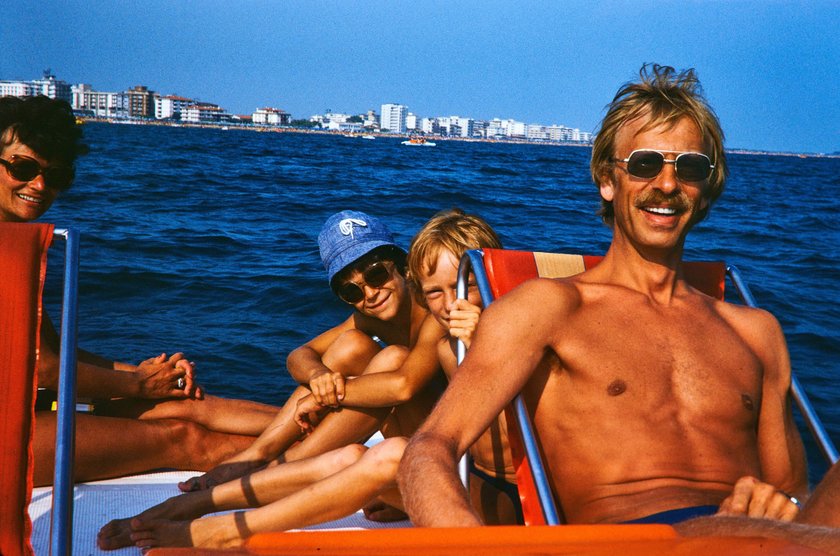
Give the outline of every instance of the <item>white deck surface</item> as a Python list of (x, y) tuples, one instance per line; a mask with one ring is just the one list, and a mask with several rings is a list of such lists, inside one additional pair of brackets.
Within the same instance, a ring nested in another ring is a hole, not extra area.
[[(133, 516), (147, 508), (180, 493), (176, 483), (201, 473), (176, 471), (146, 474), (110, 480), (79, 484), (75, 486), (74, 509), (73, 556), (105, 555), (118, 556), (137, 556), (142, 553), (136, 548), (127, 548), (108, 552), (98, 549), (95, 540), (99, 528), (112, 519)], [(29, 510), (33, 525), (32, 542), (37, 556), (49, 555), (50, 516), (52, 499), (52, 487), (34, 488)], [(411, 522), (376, 523), (368, 520), (359, 512), (351, 517), (311, 527), (308, 529), (359, 529), (409, 527)]]

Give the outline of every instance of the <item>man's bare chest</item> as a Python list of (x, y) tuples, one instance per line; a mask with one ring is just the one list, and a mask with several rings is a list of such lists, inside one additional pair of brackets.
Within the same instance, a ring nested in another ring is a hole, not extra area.
[(727, 401), (740, 400), (751, 409), (756, 408), (760, 399), (763, 370), (759, 360), (737, 331), (716, 315), (701, 311), (692, 314), (642, 309), (635, 312), (629, 307), (622, 310), (592, 312), (558, 333), (554, 351), (557, 357), (554, 381), (560, 386), (572, 388), (584, 396), (602, 397), (606, 401), (653, 404), (660, 403), (676, 403), (701, 413), (716, 406), (724, 396)]

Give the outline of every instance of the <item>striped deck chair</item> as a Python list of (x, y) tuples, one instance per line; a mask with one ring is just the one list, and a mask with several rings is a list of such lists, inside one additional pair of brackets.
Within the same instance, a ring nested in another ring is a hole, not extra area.
[[(537, 277), (555, 278), (572, 276), (597, 265), (604, 257), (495, 249), (468, 251), (462, 259), (459, 271), (459, 297), (465, 297), (467, 280), (470, 272), (474, 272), (481, 296), (485, 305), (529, 279)], [(538, 440), (533, 432), (528, 411), (521, 397), (517, 396), (506, 412), (509, 431), (509, 438), (526, 525), (557, 525), (561, 521), (541, 458)], [(720, 262), (687, 262), (684, 267), (686, 278), (693, 287), (713, 297), (723, 300), (725, 279), (729, 274), (744, 304), (755, 306), (755, 301), (736, 268)], [(837, 451), (826, 433), (798, 381), (794, 375), (792, 379), (792, 394), (828, 461), (833, 464), (838, 458)], [(462, 358), (462, 345), (459, 349), (459, 362)]]
[(68, 538), (72, 512), (72, 467), (75, 396), (75, 263), (78, 247), (75, 232), (57, 231), (49, 224), (0, 223), (0, 345), (0, 389), (4, 397), (0, 409), (0, 514), (0, 554), (7, 556), (31, 555), (33, 551), (30, 541), (32, 526), (28, 511), (32, 488), (33, 464), (31, 442), (34, 426), (37, 381), (36, 368), (42, 310), (41, 300), (46, 271), (46, 253), (55, 236), (67, 239), (64, 305), (62, 320), (61, 371), (56, 453), (55, 506), (53, 528), (53, 554), (71, 554), (69, 546), (58, 541)]

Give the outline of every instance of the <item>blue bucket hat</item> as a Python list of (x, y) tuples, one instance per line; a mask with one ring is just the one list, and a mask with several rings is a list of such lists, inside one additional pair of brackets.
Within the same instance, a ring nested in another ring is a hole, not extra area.
[(395, 245), (392, 234), (384, 224), (376, 218), (362, 212), (345, 210), (335, 214), (328, 218), (320, 232), (318, 238), (321, 259), (327, 272), (330, 284), (337, 273), (374, 249), (384, 245)]

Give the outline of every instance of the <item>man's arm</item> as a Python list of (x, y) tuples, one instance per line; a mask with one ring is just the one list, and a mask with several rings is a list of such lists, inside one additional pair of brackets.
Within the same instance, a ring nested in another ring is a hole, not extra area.
[(781, 490), (795, 496), (802, 501), (808, 496), (807, 465), (803, 443), (792, 414), (790, 387), (791, 387), (791, 369), (789, 355), (782, 330), (777, 320), (767, 311), (757, 311), (754, 337), (759, 341), (758, 355), (764, 365), (764, 374), (762, 400), (759, 416), (758, 435), (759, 453), (762, 471), (762, 480), (775, 486)]
[(480, 523), (457, 476), (457, 460), (524, 386), (534, 371), (545, 359), (552, 335), (568, 310), (572, 286), (547, 280), (536, 280), (527, 283), (494, 303), (484, 311), (469, 352), (434, 411), (410, 442), (400, 465), (398, 481), (407, 511), (417, 526), (468, 526)]

